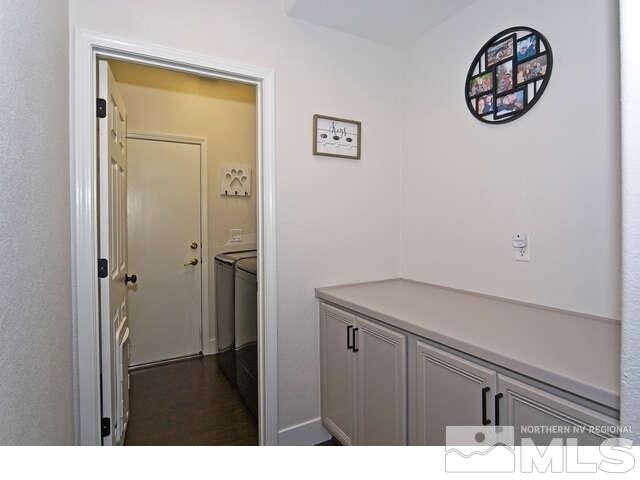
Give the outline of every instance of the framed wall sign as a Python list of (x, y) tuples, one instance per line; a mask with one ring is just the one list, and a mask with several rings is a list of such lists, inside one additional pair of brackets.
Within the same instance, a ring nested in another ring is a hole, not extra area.
[(360, 159), (361, 151), (361, 122), (316, 114), (313, 118), (313, 133), (314, 137), (313, 150), (313, 154), (325, 156), (355, 159)]
[(525, 114), (540, 99), (550, 80), (553, 62), (552, 50), (548, 40), (539, 32), (529, 27), (519, 26), (507, 29), (493, 36), (479, 51), (472, 62), (465, 81), (465, 100), (468, 108), (474, 117), (485, 123), (504, 123), (512, 121)]

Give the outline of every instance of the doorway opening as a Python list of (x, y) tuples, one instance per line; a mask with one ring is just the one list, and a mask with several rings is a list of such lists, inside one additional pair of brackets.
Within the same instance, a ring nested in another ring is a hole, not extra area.
[[(74, 318), (77, 335), (76, 353), (77, 405), (80, 444), (277, 444), (277, 402), (275, 272), (273, 71), (80, 31), (76, 36), (72, 87), (72, 183)], [(182, 437), (146, 439), (133, 432), (136, 424), (136, 396), (143, 399), (138, 410), (149, 417), (149, 401), (158, 406), (143, 388), (137, 396), (136, 385), (154, 385), (153, 377), (166, 379), (154, 383), (169, 392), (155, 391), (171, 411), (152, 423), (167, 423), (169, 432), (187, 434)], [(219, 289), (214, 266), (239, 253), (251, 258), (234, 258), (233, 307), (218, 308), (220, 292), (230, 287), (229, 280)], [(240, 327), (234, 325), (232, 344), (218, 345), (224, 323), (217, 317), (226, 310), (238, 315)], [(190, 407), (184, 398), (171, 400), (170, 392), (185, 394), (184, 380), (194, 378), (195, 403)], [(193, 109), (207, 101), (220, 103), (223, 111), (201, 119)], [(245, 413), (234, 418), (255, 419), (252, 429), (229, 424), (233, 411)], [(243, 439), (216, 434), (216, 427), (247, 433)], [(231, 371), (217, 353), (226, 348), (234, 352)], [(245, 116), (234, 123), (230, 110), (241, 105)], [(206, 412), (197, 420), (180, 415), (188, 411)], [(206, 433), (199, 438), (187, 430), (190, 423)], [(227, 400), (227, 410), (216, 408), (218, 398)], [(200, 97), (187, 90), (198, 83)], [(191, 94), (191, 102), (177, 101), (179, 97)], [(229, 408), (228, 400), (232, 397), (240, 401)], [(153, 95), (175, 95), (159, 101)], [(227, 395), (221, 389), (222, 379), (228, 385)], [(249, 151), (239, 156), (238, 145)], [(192, 130), (186, 120), (201, 126)]]
[[(102, 432), (104, 444), (258, 444), (257, 291), (256, 206), (252, 174), (256, 166), (256, 100), (255, 86), (114, 60), (98, 60), (98, 94), (104, 108), (98, 119), (99, 233), (99, 254), (108, 266), (108, 274), (100, 282), (101, 293), (100, 312), (103, 417), (111, 418), (109, 431)], [(210, 255), (215, 258), (216, 269), (210, 269)], [(192, 378), (192, 384), (182, 384), (184, 378)], [(184, 362), (178, 366), (166, 367), (173, 362)]]

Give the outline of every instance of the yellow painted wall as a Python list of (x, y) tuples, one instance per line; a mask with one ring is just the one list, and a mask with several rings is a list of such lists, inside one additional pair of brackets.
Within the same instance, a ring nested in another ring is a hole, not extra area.
[[(213, 257), (221, 252), (251, 249), (256, 247), (256, 103), (255, 87), (227, 81), (203, 78), (192, 75), (115, 61), (110, 63), (127, 108), (129, 132), (157, 133), (201, 137), (207, 140), (208, 204), (209, 280), (209, 313), (210, 341), (216, 336), (215, 305), (213, 292), (214, 278)], [(251, 197), (229, 197), (220, 195), (221, 168), (226, 165), (249, 167), (252, 171)], [(228, 244), (231, 228), (243, 228), (243, 243)]]
[[(192, 75), (122, 62), (111, 62), (112, 69), (126, 103), (129, 131), (205, 137), (207, 141), (209, 252), (213, 257), (216, 253), (255, 247), (256, 221), (256, 190), (255, 186), (256, 164), (256, 116), (255, 87), (227, 81), (203, 78)], [(221, 197), (219, 193), (221, 167), (225, 165), (236, 165), (249, 166), (252, 171), (252, 191), (250, 198)], [(243, 244), (228, 244), (231, 228), (242, 228), (244, 236)]]

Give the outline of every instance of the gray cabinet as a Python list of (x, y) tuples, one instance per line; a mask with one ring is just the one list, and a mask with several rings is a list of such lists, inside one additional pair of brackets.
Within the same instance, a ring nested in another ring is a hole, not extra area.
[(323, 424), (344, 445), (406, 445), (406, 410), (407, 398), (406, 375), (406, 336), (377, 323), (366, 320), (325, 304), (321, 304), (320, 311), (321, 402), (321, 412)]
[(515, 442), (519, 445), (523, 438), (527, 438), (537, 445), (548, 445), (553, 438), (575, 438), (580, 445), (587, 445), (596, 446), (612, 436), (618, 422), (614, 419), (568, 400), (544, 391), (504, 375), (498, 375), (498, 391), (503, 396), (499, 400), (500, 419), (501, 425), (514, 425)]
[(617, 423), (615, 419), (566, 399), (500, 373), (496, 370), (418, 340), (415, 344), (415, 352), (410, 377), (412, 397), (411, 443), (415, 445), (446, 445), (446, 426), (461, 425), (477, 426), (484, 425), (509, 425), (514, 427), (514, 438), (516, 445), (520, 445), (523, 438), (529, 439), (536, 445), (547, 446), (554, 437), (564, 441), (568, 438), (574, 438), (582, 445), (599, 445), (607, 438), (611, 437)]
[(494, 371), (417, 340), (414, 368), (414, 374), (409, 378), (413, 385), (415, 419), (410, 422), (412, 445), (445, 445), (446, 427), (454, 425), (476, 425), (489, 424), (493, 415), (493, 395), (495, 391), (497, 375)]
[(356, 318), (355, 353), (357, 386), (356, 391), (357, 433), (356, 437), (358, 445), (407, 445), (406, 425), (406, 408), (407, 398), (406, 375), (406, 336), (376, 323), (360, 318)]
[(510, 425), (514, 427), (516, 445), (528, 437), (537, 445), (546, 445), (554, 438), (576, 438), (580, 445), (598, 445), (615, 432), (618, 421), (599, 412), (596, 404), (555, 387), (545, 386), (526, 377), (513, 374), (499, 366), (446, 347), (442, 348), (427, 339), (412, 337), (410, 341), (405, 333), (384, 323), (359, 317), (344, 310), (320, 303), (321, 411), (323, 424), (342, 443), (348, 445), (403, 445), (408, 442), (413, 445), (446, 445), (446, 426)]
[(355, 320), (354, 316), (343, 311), (326, 305), (321, 305), (320, 312), (320, 348), (321, 370), (321, 412), (323, 424), (343, 445), (352, 445), (355, 431), (355, 406), (354, 365), (353, 353), (347, 346)]

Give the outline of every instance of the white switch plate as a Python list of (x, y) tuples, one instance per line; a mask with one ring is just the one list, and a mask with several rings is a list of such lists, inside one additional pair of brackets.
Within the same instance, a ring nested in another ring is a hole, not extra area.
[(530, 260), (530, 238), (528, 234), (524, 233), (517, 232), (512, 235), (512, 245), (516, 261), (529, 262)]

